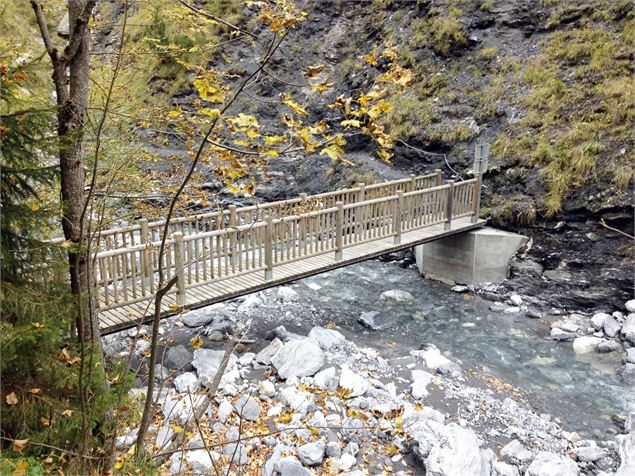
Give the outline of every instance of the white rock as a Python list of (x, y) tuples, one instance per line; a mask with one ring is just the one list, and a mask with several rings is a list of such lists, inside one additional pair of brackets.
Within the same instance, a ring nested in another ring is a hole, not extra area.
[(327, 390), (334, 390), (338, 389), (339, 381), (336, 370), (334, 367), (329, 367), (315, 374), (314, 379), (314, 384), (320, 388)]
[[(213, 473), (213, 462), (206, 449), (197, 449), (199, 450), (187, 451), (185, 454), (185, 458), (191, 467), (191, 474), (200, 475), (207, 475)], [(220, 460), (220, 455), (215, 452), (210, 452), (214, 461)]]
[(510, 302), (513, 306), (520, 307), (523, 302), (522, 298), (518, 295), (514, 294), (515, 295), (511, 295), (509, 299)]
[(234, 409), (233, 405), (227, 400), (222, 400), (218, 408), (218, 417), (219, 421), (224, 422), (228, 421), (227, 420), (231, 415), (233, 413)]
[(274, 384), (269, 380), (264, 380), (258, 383), (258, 390), (261, 396), (262, 395), (268, 397), (273, 397), (276, 393), (276, 389)]
[(603, 342), (602, 338), (590, 336), (584, 336), (576, 338), (573, 342), (573, 351), (579, 354), (585, 353), (594, 352), (598, 351), (598, 346)]
[(605, 313), (597, 313), (592, 316), (591, 321), (592, 324), (595, 330), (599, 330), (603, 328), (604, 323), (607, 318), (611, 317), (609, 314)]
[(322, 463), (324, 459), (325, 447), (325, 443), (321, 440), (320, 441), (305, 444), (299, 447), (297, 451), (298, 457), (302, 463), (306, 466), (313, 466), (318, 465)]
[(314, 396), (307, 392), (303, 392), (292, 386), (281, 389), (279, 395), (280, 401), (286, 406), (301, 414), (306, 414), (309, 406), (314, 401)]
[(513, 307), (508, 307), (502, 312), (507, 313), (517, 313), (521, 311), (520, 307), (516, 306), (511, 306)]
[(181, 321), (188, 327), (198, 327), (206, 325), (210, 323), (213, 319), (215, 315), (208, 307), (204, 307), (196, 310), (192, 310), (180, 316)]
[(526, 450), (526, 449), (519, 440), (513, 440), (510, 442), (501, 449), (500, 454), (502, 460), (511, 463), (516, 460), (522, 463), (529, 460), (533, 457), (532, 453)]
[(330, 467), (337, 471), (344, 472), (342, 471), (347, 471), (353, 467), (357, 463), (356, 458), (352, 455), (348, 453), (344, 453), (340, 458), (330, 459)]
[(517, 468), (507, 463), (502, 462), (498, 461), (494, 461), (492, 465), (492, 476), (519, 476), (519, 472)]
[[(218, 370), (225, 352), (221, 350), (201, 349), (194, 350), (192, 364), (196, 370), (200, 381), (202, 385), (207, 386), (211, 385)], [(236, 355), (231, 354), (225, 372), (220, 381), (221, 387), (234, 382), (239, 376), (238, 371), (233, 371), (237, 361)]]
[(306, 338), (288, 342), (279, 350), (271, 360), (272, 364), (276, 367), (278, 373), (281, 377), (287, 379), (293, 377), (313, 376), (324, 364), (325, 358), (322, 350), (313, 339)]
[(395, 290), (390, 290), (383, 292), (380, 296), (380, 300), (384, 301), (388, 300), (392, 300), (398, 302), (408, 302), (414, 300), (414, 296), (410, 293), (406, 291), (394, 289)]
[(603, 449), (596, 446), (590, 446), (586, 447), (580, 447), (575, 450), (577, 455), (578, 460), (584, 462), (594, 462), (598, 460), (604, 456), (605, 452)]
[(251, 365), (255, 357), (255, 354), (251, 352), (247, 352), (240, 356), (238, 360), (239, 364), (244, 367)]
[(625, 307), (629, 313), (635, 313), (635, 299), (631, 299), (633, 300), (630, 300), (625, 303)]
[(295, 301), (299, 299), (299, 295), (295, 290), (290, 287), (286, 286), (280, 286), (277, 291), (277, 296), (281, 301), (286, 302), (290, 302)]
[(611, 316), (610, 316), (605, 319), (603, 325), (603, 329), (605, 333), (608, 337), (615, 337), (620, 333), (621, 327), (617, 320)]
[(280, 476), (313, 476), (311, 472), (302, 466), (301, 462), (296, 458), (292, 456), (288, 456), (283, 458), (282, 458), (276, 463), (275, 467)]
[(324, 328), (324, 327), (317, 326), (312, 328), (308, 335), (308, 337), (316, 341), (321, 348), (325, 350), (329, 350), (345, 342), (345, 337), (341, 333), (336, 330)]
[(635, 472), (635, 429), (632, 428), (630, 433), (625, 435), (619, 435), (615, 438), (618, 444), (618, 451), (620, 458), (620, 466), (614, 476), (632, 476)]
[(542, 451), (538, 453), (536, 457), (527, 469), (526, 476), (579, 476), (579, 469), (575, 462), (569, 458), (554, 453)]
[(234, 403), (234, 408), (237, 414), (243, 418), (249, 421), (256, 421), (261, 412), (261, 408), (254, 398), (243, 395)]
[(577, 332), (580, 328), (580, 326), (572, 322), (566, 321), (561, 323), (559, 327), (564, 331), (567, 332), (573, 333)]
[(248, 295), (242, 303), (238, 307), (237, 311), (241, 313), (249, 313), (255, 309), (265, 304), (266, 302), (266, 296), (261, 292)]
[(176, 389), (179, 393), (188, 391), (193, 392), (199, 388), (200, 384), (197, 377), (194, 373), (190, 372), (186, 372), (177, 376), (174, 380), (174, 385)]
[(425, 350), (419, 354), (427, 368), (436, 372), (449, 375), (461, 375), (461, 367), (441, 354), (440, 350), (431, 344), (428, 344)]
[(635, 344), (635, 314), (629, 314), (626, 319), (622, 328), (621, 333), (624, 339), (629, 341)]
[(411, 372), (411, 378), (412, 382), (410, 386), (412, 395), (417, 400), (421, 399), (429, 394), (427, 390), (427, 386), (434, 378), (434, 376), (428, 372), (418, 369), (416, 369)]
[(149, 351), (151, 347), (151, 343), (150, 342), (143, 339), (138, 339), (135, 344), (135, 349), (136, 353), (140, 354)]
[(367, 380), (353, 372), (345, 363), (341, 368), (340, 380), (339, 381), (339, 386), (343, 388), (351, 390), (351, 397), (356, 397), (364, 395), (369, 388), (369, 384)]
[(451, 476), (456, 475), (489, 476), (490, 469), (481, 452), (476, 434), (472, 431), (461, 427), (454, 423), (445, 426), (443, 430), (443, 438), (435, 443), (425, 461), (426, 476)]

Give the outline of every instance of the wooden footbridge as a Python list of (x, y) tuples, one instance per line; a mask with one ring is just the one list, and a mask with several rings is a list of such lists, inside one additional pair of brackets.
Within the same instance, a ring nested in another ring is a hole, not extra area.
[[(484, 225), (477, 217), (480, 198), (479, 179), (441, 183), (441, 171), (431, 174), (326, 193), (241, 208), (231, 206), (226, 210), (172, 219), (162, 261), (165, 277), (177, 276), (177, 284), (163, 299), (162, 316), (174, 315), (182, 308), (194, 308), (225, 300), (460, 232)], [(158, 279), (159, 251), (165, 221), (149, 222), (143, 219), (133, 226), (107, 230), (101, 233), (95, 263), (100, 327), (105, 334), (151, 319)]]

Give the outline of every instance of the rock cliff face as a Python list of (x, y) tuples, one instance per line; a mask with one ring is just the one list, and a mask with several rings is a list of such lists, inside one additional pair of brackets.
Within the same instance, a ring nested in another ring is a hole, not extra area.
[(493, 225), (522, 232), (534, 239), (528, 255), (548, 273), (538, 273), (539, 279), (520, 279), (516, 285), (525, 292), (541, 293), (546, 281), (553, 303), (575, 308), (594, 307), (599, 299), (612, 295), (616, 303), (632, 296), (633, 242), (605, 225), (633, 234), (632, 180), (635, 169), (632, 125), (635, 114), (635, 93), (632, 81), (635, 35), (631, 1), (430, 1), (406, 2), (378, 0), (371, 2), (316, 2), (306, 24), (290, 42), (289, 52), (276, 66), (278, 74), (290, 79), (299, 66), (324, 63), (336, 89), (321, 96), (308, 90), (302, 91), (313, 115), (335, 122), (338, 118), (324, 107), (337, 96), (370, 88), (374, 69), (358, 57), (391, 44), (397, 46), (403, 64), (415, 71), (416, 83), (391, 99), (396, 106), (384, 120), (388, 129), (397, 139), (392, 171), (367, 158), (372, 155), (371, 141), (359, 136), (349, 138), (345, 149), (358, 164), (356, 171), (332, 166), (319, 155), (298, 161), (298, 166), (279, 165), (290, 180), (288, 190), (316, 190), (328, 183), (334, 186), (405, 173), (441, 168), (448, 178), (467, 177), (475, 144), (484, 140), (493, 144), (490, 169), (485, 177), (484, 212)]
[[(632, 297), (633, 242), (619, 232), (633, 233), (632, 185), (635, 174), (633, 123), (635, 116), (635, 89), (632, 82), (635, 36), (632, 0), (424, 0), (410, 1), (384, 0), (362, 1), (327, 0), (307, 3), (307, 20), (288, 37), (270, 67), (271, 75), (262, 78), (237, 105), (235, 109), (256, 115), (260, 123), (285, 132), (276, 103), (281, 91), (303, 80), (300, 73), (311, 65), (324, 64), (320, 79), (335, 85), (320, 95), (307, 86), (294, 89), (293, 98), (306, 106), (309, 121), (322, 119), (336, 129), (343, 118), (339, 110), (327, 108), (338, 96), (350, 97), (369, 90), (378, 75), (388, 67), (380, 53), (392, 45), (399, 56), (399, 64), (412, 70), (415, 83), (387, 98), (394, 106), (381, 120), (396, 141), (392, 167), (375, 158), (372, 140), (363, 135), (348, 134), (344, 148), (354, 166), (333, 163), (323, 154), (273, 159), (256, 195), (263, 200), (280, 199), (303, 192), (313, 192), (441, 168), (448, 179), (468, 177), (475, 143), (486, 141), (492, 144), (490, 167), (485, 177), (483, 213), (493, 225), (529, 235), (533, 240), (529, 255), (543, 271), (512, 284), (524, 292), (540, 292), (546, 280), (554, 302), (571, 307), (593, 307), (598, 298), (613, 295), (617, 303)], [(252, 46), (233, 42), (213, 61), (238, 75), (256, 68)], [(185, 84), (172, 98), (173, 104), (186, 105), (196, 99), (196, 91)], [(229, 9), (247, 25), (255, 11), (248, 6)], [(379, 60), (373, 65), (359, 57), (374, 52)], [(160, 83), (149, 77), (150, 88)]]

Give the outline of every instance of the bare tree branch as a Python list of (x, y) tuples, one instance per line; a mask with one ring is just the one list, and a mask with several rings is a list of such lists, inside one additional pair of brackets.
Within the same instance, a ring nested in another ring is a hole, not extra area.
[(250, 32), (228, 22), (220, 18), (214, 16), (191, 5), (183, 0), (176, 0), (181, 4), (193, 12), (203, 17), (214, 21), (229, 27), (253, 38), (258, 40), (258, 36)]

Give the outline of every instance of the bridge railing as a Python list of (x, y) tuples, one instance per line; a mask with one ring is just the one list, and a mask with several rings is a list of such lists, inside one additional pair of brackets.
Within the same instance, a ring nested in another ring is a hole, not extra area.
[[(339, 201), (350, 203), (394, 195), (398, 189), (407, 192), (419, 190), (439, 185), (442, 175), (439, 169), (433, 173), (419, 176), (411, 175), (407, 178), (370, 185), (360, 184), (356, 187), (313, 195), (304, 194), (297, 198), (243, 207), (231, 206), (227, 209), (188, 216), (171, 218), (168, 237), (180, 231), (184, 235), (220, 230), (261, 221), (267, 216), (277, 219), (287, 216), (301, 214), (333, 207)], [(165, 225), (165, 220), (150, 222), (146, 219), (140, 219), (136, 224), (100, 231), (96, 237), (97, 248), (101, 251), (116, 249), (161, 240)]]
[[(169, 294), (176, 294), (176, 305), (185, 306), (186, 290), (253, 272), (264, 272), (265, 280), (271, 280), (276, 267), (314, 256), (335, 253), (335, 260), (341, 260), (346, 248), (381, 239), (393, 237), (395, 243), (399, 244), (403, 233), (442, 223), (449, 227), (452, 220), (475, 214), (477, 179), (405, 192), (399, 189), (392, 195), (350, 203), (338, 201), (332, 207), (278, 218), (268, 215), (261, 220), (228, 228), (187, 234), (177, 230), (167, 241), (162, 263), (166, 277), (177, 276), (177, 284)], [(100, 291), (99, 308), (109, 309), (149, 299), (157, 290), (160, 240), (96, 253), (96, 281)]]

